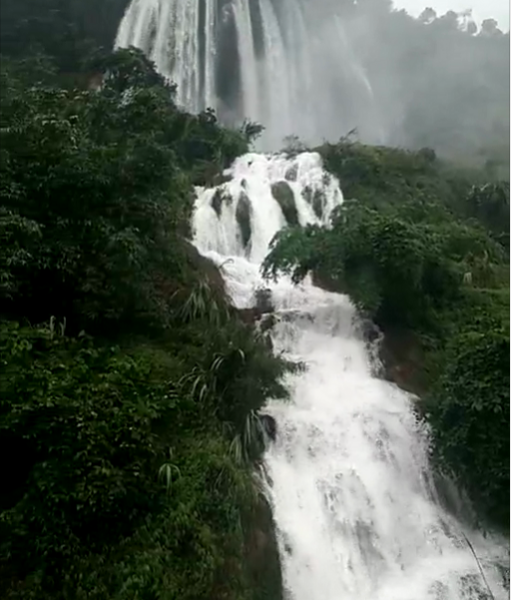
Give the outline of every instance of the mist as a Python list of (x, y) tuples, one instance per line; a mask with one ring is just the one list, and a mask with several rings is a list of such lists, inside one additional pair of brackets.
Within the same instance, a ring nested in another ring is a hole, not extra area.
[[(500, 160), (509, 167), (509, 33), (503, 34), (493, 20), (485, 20), (479, 28), (468, 14), (450, 12), (440, 16), (428, 8), (417, 18), (413, 18), (403, 10), (396, 10), (383, 0), (368, 0), (355, 2), (347, 1), (331, 3), (331, 10), (341, 12), (350, 45), (365, 71), (379, 109), (380, 130), (384, 132), (382, 143), (413, 148), (432, 147), (441, 155), (473, 162)], [(373, 141), (363, 127), (364, 115), (360, 114), (358, 123), (353, 123), (362, 141)]]
[(147, 53), (164, 75), (177, 84), (177, 102), (192, 111), (214, 108), (222, 122), (236, 126), (249, 119), (266, 127), (260, 142), (260, 150), (281, 149), (287, 136), (297, 136), (307, 146), (337, 140), (349, 134), (363, 142), (412, 148), (431, 147), (440, 155), (478, 163), (489, 160), (509, 161), (509, 33), (503, 34), (492, 19), (484, 21), (479, 29), (469, 14), (448, 13), (438, 16), (429, 8), (417, 19), (384, 0), (209, 0), (184, 4), (177, 0), (132, 0), (118, 31), (117, 46), (138, 46)]

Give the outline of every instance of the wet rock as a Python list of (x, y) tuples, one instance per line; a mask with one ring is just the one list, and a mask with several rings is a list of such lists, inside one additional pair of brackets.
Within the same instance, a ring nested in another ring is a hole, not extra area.
[(218, 217), (220, 217), (223, 204), (232, 204), (233, 200), (232, 196), (226, 189), (222, 188), (218, 188), (215, 192), (211, 200), (211, 205)]
[(270, 598), (274, 600), (283, 600), (283, 592), (284, 588), (275, 526), (270, 505), (263, 496), (259, 494), (255, 507), (250, 512), (250, 519), (245, 524), (244, 530), (246, 534), (245, 543), (245, 556), (248, 576), (254, 593), (254, 598)]
[(273, 353), (274, 349), (274, 346), (272, 338), (270, 335), (266, 335), (264, 338), (265, 343), (268, 350)]
[(387, 328), (383, 330), (384, 335), (380, 350), (380, 358), (384, 367), (384, 378), (396, 383), (399, 387), (420, 397), (426, 393), (430, 386), (429, 376), (423, 365), (425, 364), (424, 354), (420, 340), (413, 332), (400, 329)]
[(323, 193), (320, 189), (313, 190), (310, 186), (306, 186), (302, 191), (302, 195), (309, 205), (311, 205), (316, 216), (320, 219), (323, 215), (324, 197)]
[(201, 255), (195, 246), (189, 242), (185, 242), (185, 255), (188, 265), (196, 272), (200, 274), (202, 279), (203, 279), (210, 285), (212, 289), (216, 291), (223, 296), (226, 296), (225, 283), (220, 271), (216, 264), (208, 258)]
[(250, 201), (247, 195), (243, 191), (240, 195), (236, 209), (236, 219), (240, 227), (242, 240), (244, 247), (247, 247), (251, 238), (251, 218), (252, 210)]
[(271, 191), (274, 198), (278, 203), (288, 224), (292, 226), (299, 225), (299, 218), (292, 189), (286, 181), (279, 181), (271, 185)]
[(224, 201), (224, 193), (222, 189), (217, 189), (214, 194), (211, 201), (211, 205), (218, 217), (220, 217), (221, 213), (222, 205)]
[(380, 337), (381, 333), (379, 329), (372, 321), (368, 320), (364, 320), (361, 324), (361, 329), (364, 340), (370, 343), (372, 343)]
[(263, 316), (260, 323), (260, 330), (264, 333), (268, 331), (272, 328), (273, 328), (277, 321), (275, 314), (271, 313)]
[(272, 303), (272, 297), (271, 290), (267, 288), (258, 288), (255, 292), (255, 297), (256, 307), (262, 315), (274, 311), (274, 307)]
[(327, 274), (313, 270), (312, 275), (312, 281), (313, 285), (317, 287), (326, 291), (338, 293), (342, 293), (343, 291), (338, 281), (331, 277)]
[(260, 318), (261, 315), (256, 307), (250, 307), (252, 308), (238, 309), (238, 313), (240, 317), (243, 322), (249, 325), (254, 325), (256, 321)]
[(218, 173), (213, 176), (211, 183), (214, 187), (221, 185), (228, 182), (232, 180), (232, 175), (228, 173)]
[(255, 306), (249, 308), (239, 309), (237, 311), (243, 322), (254, 326), (259, 320), (260, 324), (260, 331), (264, 333), (270, 329), (274, 325), (276, 320), (273, 314), (274, 309), (271, 300), (265, 299), (264, 301)]
[(312, 207), (315, 214), (318, 218), (322, 218), (324, 209), (324, 194), (320, 190), (316, 190), (313, 195), (312, 202)]
[(285, 174), (285, 178), (288, 182), (289, 181), (295, 182), (297, 180), (298, 170), (298, 166), (295, 164), (288, 169), (287, 170)]
[(277, 431), (277, 425), (275, 419), (271, 416), (263, 413), (260, 417), (261, 423), (265, 432), (272, 441), (276, 441)]

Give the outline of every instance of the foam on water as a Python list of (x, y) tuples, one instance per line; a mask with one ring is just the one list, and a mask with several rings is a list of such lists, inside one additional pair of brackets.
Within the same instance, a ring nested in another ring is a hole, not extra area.
[[(249, 154), (238, 159), (227, 174), (232, 178), (217, 189), (199, 189), (194, 221), (195, 242), (199, 250), (221, 267), (229, 292), (239, 308), (253, 306), (256, 288), (270, 287), (278, 321), (272, 333), (275, 351), (305, 362), (307, 370), (287, 378), (293, 400), (286, 403), (269, 401), (267, 411), (275, 417), (279, 434), (265, 455), (268, 497), (272, 506), (277, 529), (286, 590), (290, 600), (477, 600), (490, 597), (464, 535), (471, 540), (496, 600), (508, 598), (497, 564), (508, 565), (508, 549), (505, 541), (466, 529), (439, 505), (428, 460), (428, 431), (413, 411), (413, 399), (403, 391), (376, 376), (371, 352), (361, 335), (360, 321), (348, 297), (314, 288), (309, 281), (294, 287), (286, 277), (273, 284), (261, 280), (260, 265), (276, 232), (285, 225), (284, 215), (271, 193), (271, 184), (286, 180), (292, 189), (301, 224), (316, 222), (328, 224), (330, 212), (343, 201), (338, 181), (324, 172), (319, 155), (306, 152), (294, 158)], [(252, 235), (245, 248), (235, 210), (239, 202), (248, 202)], [(318, 218), (308, 202), (311, 190), (320, 190), (323, 200), (322, 216)], [(225, 195), (218, 215), (213, 207), (212, 200), (218, 189)]]

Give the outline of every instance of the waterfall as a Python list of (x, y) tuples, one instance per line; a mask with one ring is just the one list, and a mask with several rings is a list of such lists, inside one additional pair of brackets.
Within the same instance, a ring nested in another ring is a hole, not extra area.
[(154, 62), (159, 72), (177, 85), (177, 103), (194, 113), (209, 107), (215, 109), (223, 123), (234, 125), (248, 119), (264, 125), (266, 130), (261, 144), (268, 149), (280, 148), (286, 136), (297, 135), (304, 141), (312, 144), (327, 139), (337, 139), (355, 128), (366, 141), (384, 144), (387, 133), (382, 123), (387, 122), (375, 101), (371, 84), (355, 53), (348, 29), (339, 15), (331, 14), (329, 0), (139, 0), (132, 0), (119, 26), (116, 47), (136, 46), (143, 50)]
[(273, 194), (277, 183), (292, 195), (299, 222), (328, 224), (331, 211), (343, 201), (339, 182), (323, 170), (320, 156), (312, 152), (293, 157), (250, 154), (239, 158), (226, 174), (231, 179), (215, 189), (198, 189), (194, 219), (195, 243), (200, 251), (220, 266), (233, 301), (240, 309), (254, 305), (256, 289), (270, 287), (277, 323), (272, 331), (275, 351), (305, 363), (306, 371), (287, 376), (292, 399), (288, 402), (269, 401), (267, 410), (277, 421), (277, 437), (264, 455), (267, 489), (276, 524), (286, 592), (288, 600), (492, 600), (466, 539), (470, 539), (496, 600), (507, 598), (498, 565), (509, 565), (506, 541), (468, 529), (443, 509), (437, 497), (428, 460), (429, 450), (428, 429), (415, 412), (412, 397), (392, 384), (376, 377), (374, 353), (364, 340), (358, 315), (348, 297), (315, 288), (309, 280), (295, 287), (285, 276), (273, 284), (262, 280), (259, 268), (274, 234), (287, 223), (282, 204)]

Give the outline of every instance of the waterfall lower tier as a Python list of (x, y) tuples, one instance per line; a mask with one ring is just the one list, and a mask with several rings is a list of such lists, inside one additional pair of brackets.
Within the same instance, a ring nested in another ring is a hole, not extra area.
[[(496, 600), (507, 598), (498, 567), (508, 564), (508, 549), (503, 541), (468, 530), (443, 510), (436, 497), (429, 462), (428, 428), (417, 418), (410, 395), (375, 376), (370, 352), (363, 339), (356, 311), (347, 296), (329, 293), (307, 283), (295, 287), (285, 277), (273, 284), (261, 280), (260, 264), (275, 233), (290, 219), (292, 205), (301, 224), (312, 222), (328, 223), (330, 213), (343, 200), (338, 181), (323, 171), (319, 155), (307, 153), (290, 160), (283, 156), (246, 155), (236, 161), (229, 173), (231, 180), (215, 189), (199, 190), (194, 221), (196, 247), (220, 265), (234, 303), (242, 309), (254, 305), (256, 289), (270, 287), (278, 322), (272, 331), (275, 351), (306, 363), (306, 370), (287, 379), (293, 397), (289, 403), (269, 402), (267, 409), (277, 421), (277, 436), (265, 455), (268, 497), (273, 507), (288, 600), (478, 600), (491, 598), (465, 536), (471, 540)], [(321, 210), (314, 210), (311, 192), (320, 191)], [(283, 204), (282, 190), (286, 190), (287, 204)]]
[(285, 136), (296, 135), (310, 143), (342, 137), (355, 127), (367, 141), (384, 142), (383, 120), (373, 96), (371, 85), (352, 48), (352, 44), (340, 16), (324, 16), (329, 0), (317, 0), (313, 3), (302, 0), (256, 0), (249, 2), (245, 0), (132, 0), (119, 27), (116, 43), (118, 47), (136, 46), (142, 49), (155, 63), (159, 71), (177, 85), (177, 102), (195, 113), (208, 107), (214, 108), (225, 124), (240, 124), (245, 118), (260, 123), (267, 127), (261, 144), (270, 149), (281, 148)]

